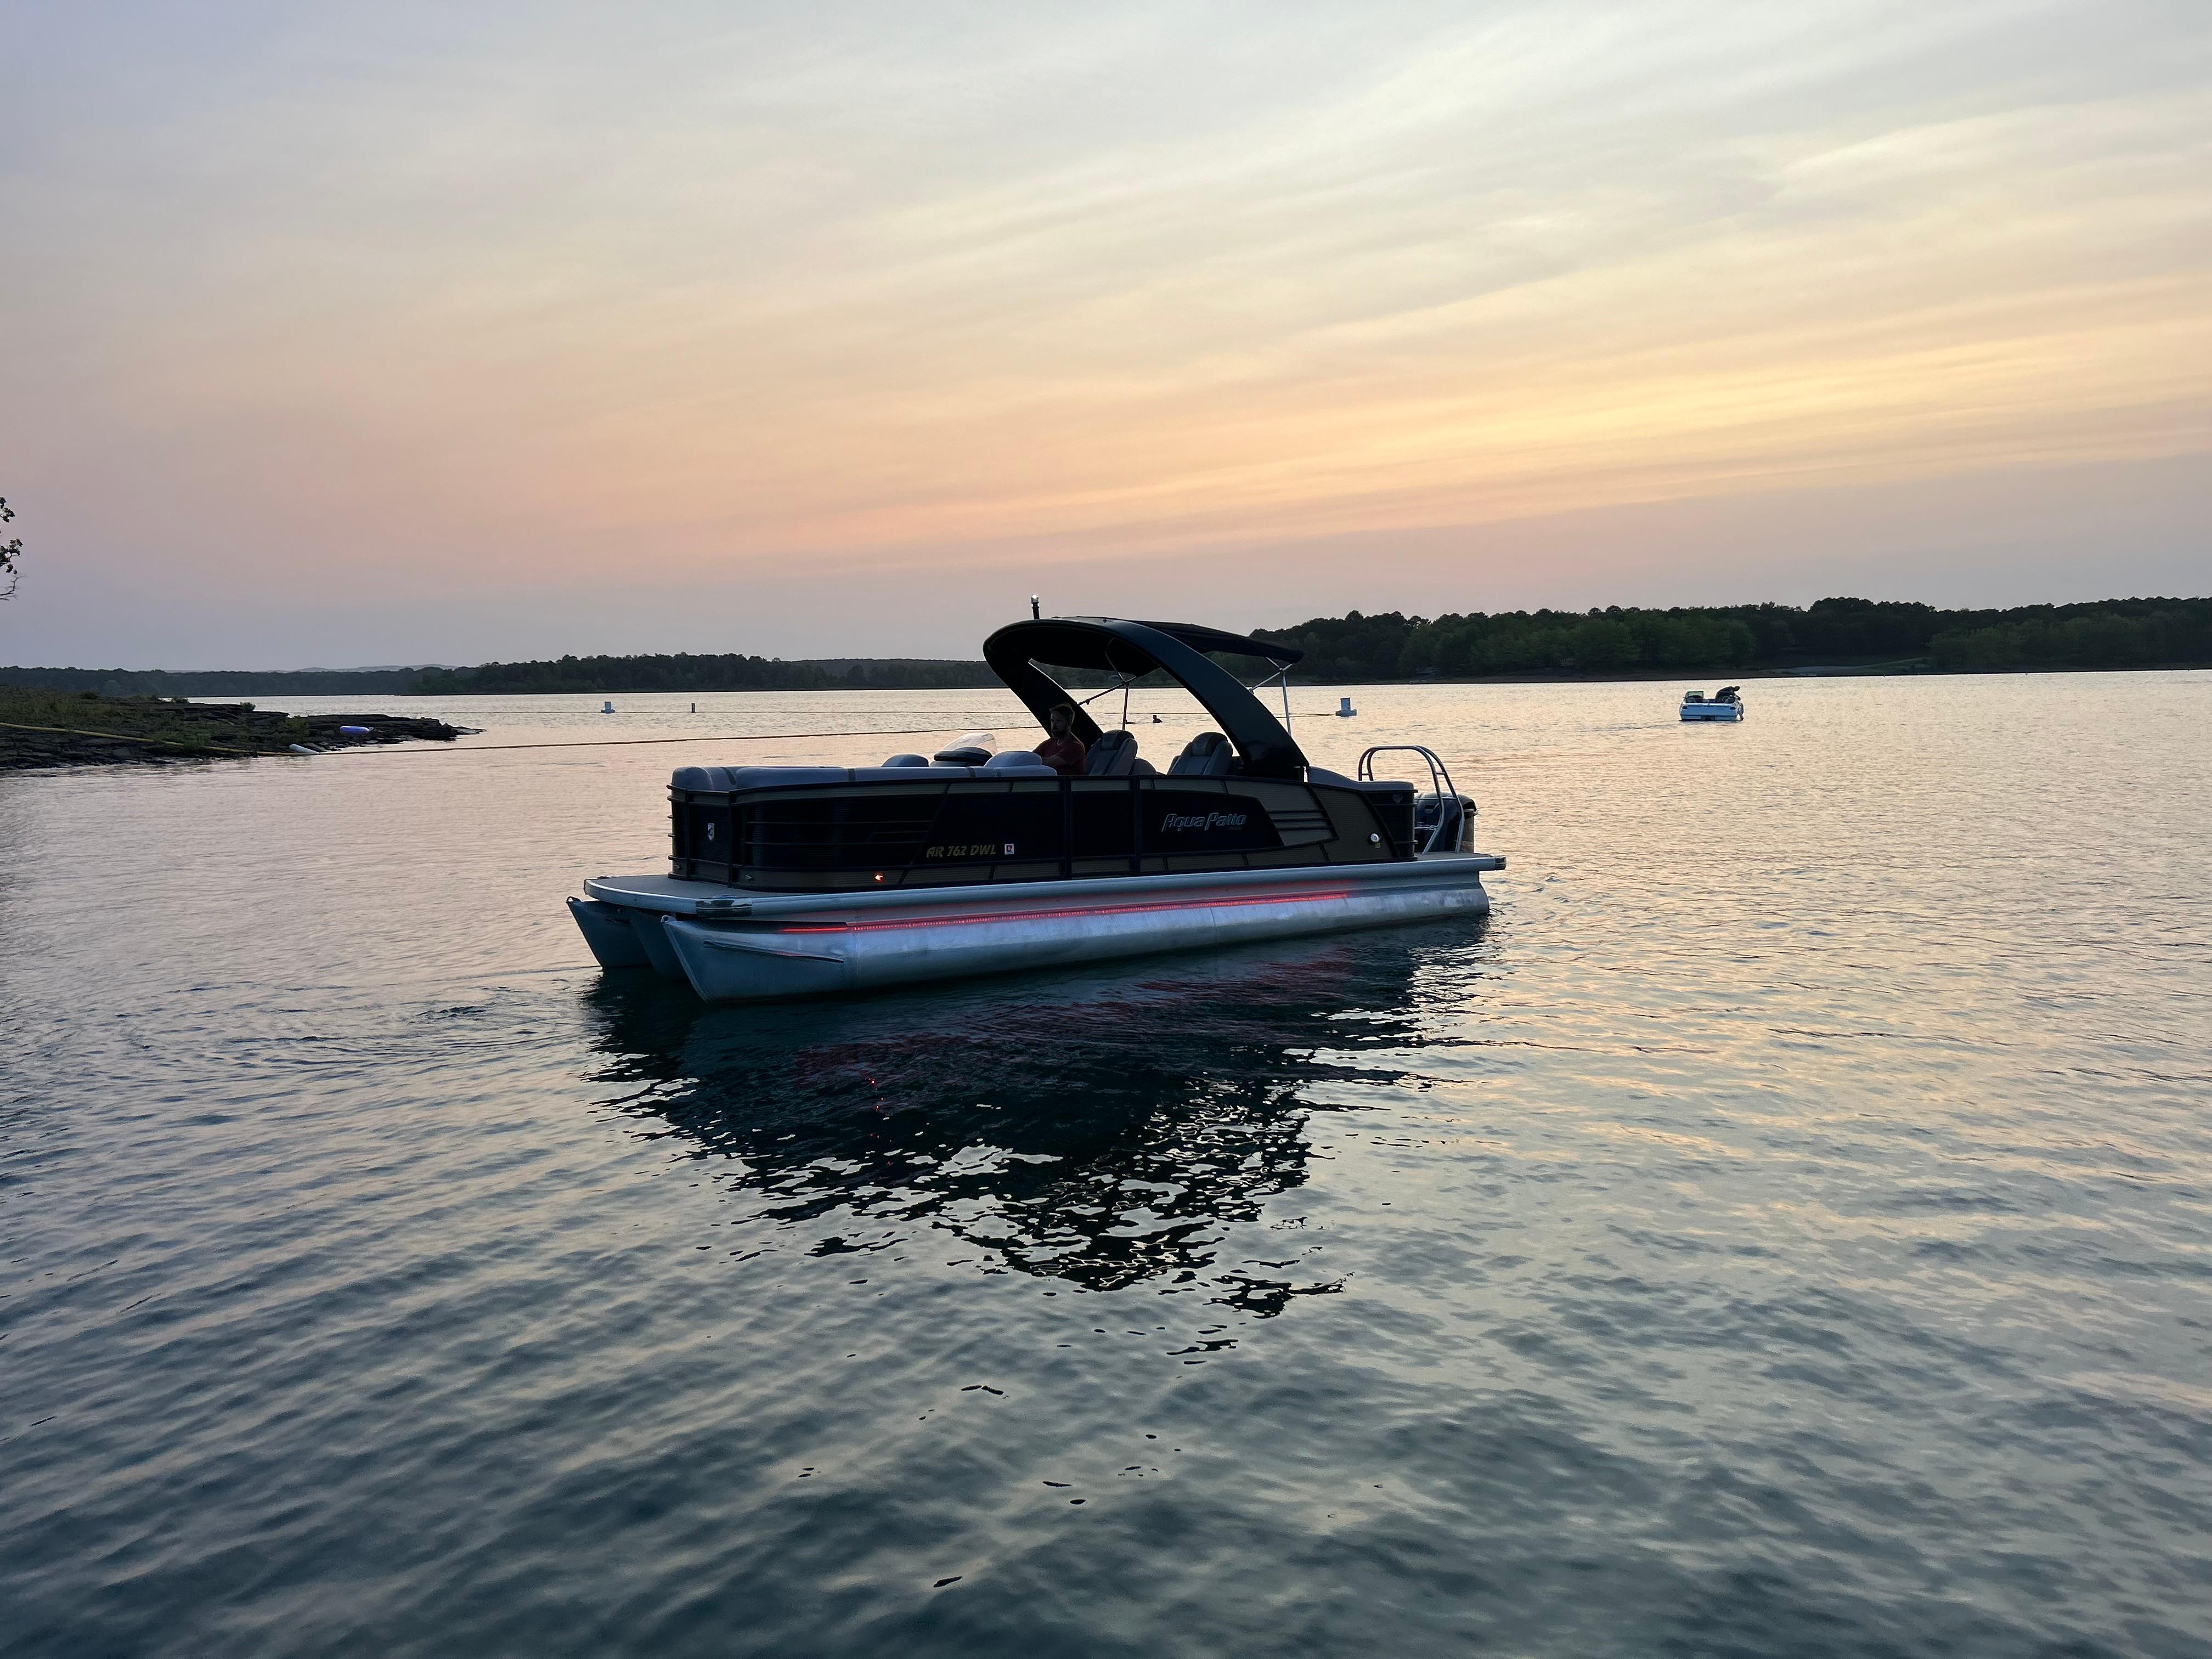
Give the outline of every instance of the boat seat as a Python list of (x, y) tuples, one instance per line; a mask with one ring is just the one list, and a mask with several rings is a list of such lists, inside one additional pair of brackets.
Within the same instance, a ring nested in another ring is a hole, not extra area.
[(672, 780), (672, 787), (690, 791), (724, 792), (776, 786), (840, 783), (850, 781), (850, 769), (813, 766), (754, 765), (734, 767), (687, 767), (676, 770)]
[(982, 767), (985, 772), (1016, 770), (1026, 771), (1038, 769), (1051, 769), (1036, 752), (1016, 750), (1001, 751), (993, 756)]
[(1088, 749), (1084, 771), (1085, 776), (1123, 776), (1133, 775), (1136, 767), (1138, 745), (1134, 736), (1124, 728), (1104, 732)]
[(1223, 733), (1207, 731), (1196, 735), (1169, 766), (1170, 775), (1227, 776), (1234, 771), (1237, 759), (1233, 747)]
[(927, 758), (919, 754), (902, 753), (890, 756), (881, 765), (885, 768), (923, 768), (929, 764)]
[[(726, 793), (769, 787), (874, 782), (921, 783), (912, 763), (867, 768), (790, 766), (690, 767), (676, 769), (672, 778), (672, 787), (690, 792)], [(1057, 774), (1036, 757), (1016, 751), (1012, 763), (995, 766), (936, 766), (925, 769), (947, 774), (957, 772), (964, 777), (1057, 777)]]
[(1017, 763), (1001, 765), (956, 766), (939, 763), (923, 769), (878, 767), (854, 769), (849, 775), (851, 782), (941, 783), (956, 773), (965, 778), (1054, 777), (1059, 775), (1034, 756), (1023, 756), (1017, 751)]

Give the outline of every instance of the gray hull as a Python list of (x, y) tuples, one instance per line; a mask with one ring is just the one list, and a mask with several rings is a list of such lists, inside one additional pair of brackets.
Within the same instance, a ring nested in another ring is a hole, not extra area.
[(1504, 860), (1480, 854), (1438, 854), (1409, 860), (1355, 866), (1133, 877), (766, 898), (710, 884), (654, 877), (598, 878), (586, 884), (587, 901), (569, 901), (586, 941), (604, 967), (648, 966), (688, 981), (704, 1000), (721, 1002), (808, 996), (1013, 970), (1075, 966), (1137, 955), (1484, 915), (1490, 904), (1480, 877)]

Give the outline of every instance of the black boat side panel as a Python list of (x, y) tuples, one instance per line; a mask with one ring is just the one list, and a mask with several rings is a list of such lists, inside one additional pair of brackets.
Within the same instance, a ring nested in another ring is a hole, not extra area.
[(830, 891), (863, 888), (1374, 861), (1410, 855), (1412, 789), (1333, 787), (1232, 776), (989, 780), (977, 775), (932, 782), (925, 773), (910, 779), (858, 781), (729, 791), (672, 788), (672, 872), (679, 878), (719, 881), (769, 890)]

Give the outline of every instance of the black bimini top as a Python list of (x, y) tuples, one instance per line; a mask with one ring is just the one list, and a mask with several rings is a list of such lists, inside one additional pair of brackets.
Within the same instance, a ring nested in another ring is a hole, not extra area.
[[(1288, 665), (1304, 654), (1296, 648), (1194, 624), (1094, 617), (1058, 617), (1016, 623), (994, 631), (983, 644), (986, 661), (1048, 732), (1051, 709), (1075, 701), (1039, 665), (1116, 672), (1134, 678), (1158, 669), (1183, 686), (1211, 714), (1237, 750), (1246, 775), (1297, 779), (1304, 775), (1308, 762), (1286, 730), (1234, 675), (1209, 659), (1208, 652), (1248, 656)], [(1075, 706), (1075, 733), (1087, 744), (1097, 740), (1101, 731), (1079, 704)]]

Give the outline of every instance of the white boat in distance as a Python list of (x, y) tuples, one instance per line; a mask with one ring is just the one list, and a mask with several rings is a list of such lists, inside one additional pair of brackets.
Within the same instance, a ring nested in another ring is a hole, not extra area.
[(1692, 690), (1685, 694), (1680, 708), (1680, 717), (1681, 720), (1707, 720), (1741, 721), (1744, 713), (1738, 686), (1727, 686), (1718, 690), (1709, 700), (1702, 691)]
[[(604, 968), (650, 968), (716, 1002), (812, 995), (1018, 969), (1074, 965), (1137, 954), (1486, 914), (1490, 903), (1480, 878), (1506, 861), (1472, 850), (1474, 808), (1431, 750), (1407, 745), (1429, 768), (1431, 789), (1374, 778), (1375, 748), (1350, 778), (1310, 766), (1285, 726), (1212, 653), (1264, 659), (1285, 668), (1302, 654), (1291, 647), (1189, 624), (1074, 617), (1026, 620), (1000, 629), (985, 642), (985, 659), (1048, 732), (1055, 710), (1087, 748), (1079, 775), (1062, 775), (1032, 750), (993, 751), (996, 740), (978, 732), (927, 757), (896, 754), (878, 767), (684, 767), (671, 781), (672, 853), (669, 873), (593, 878), (569, 908)], [(1191, 692), (1222, 728), (1200, 733), (1161, 772), (1139, 756), (1133, 732), (1102, 729), (1040, 663), (1135, 678), (1162, 670)]]

